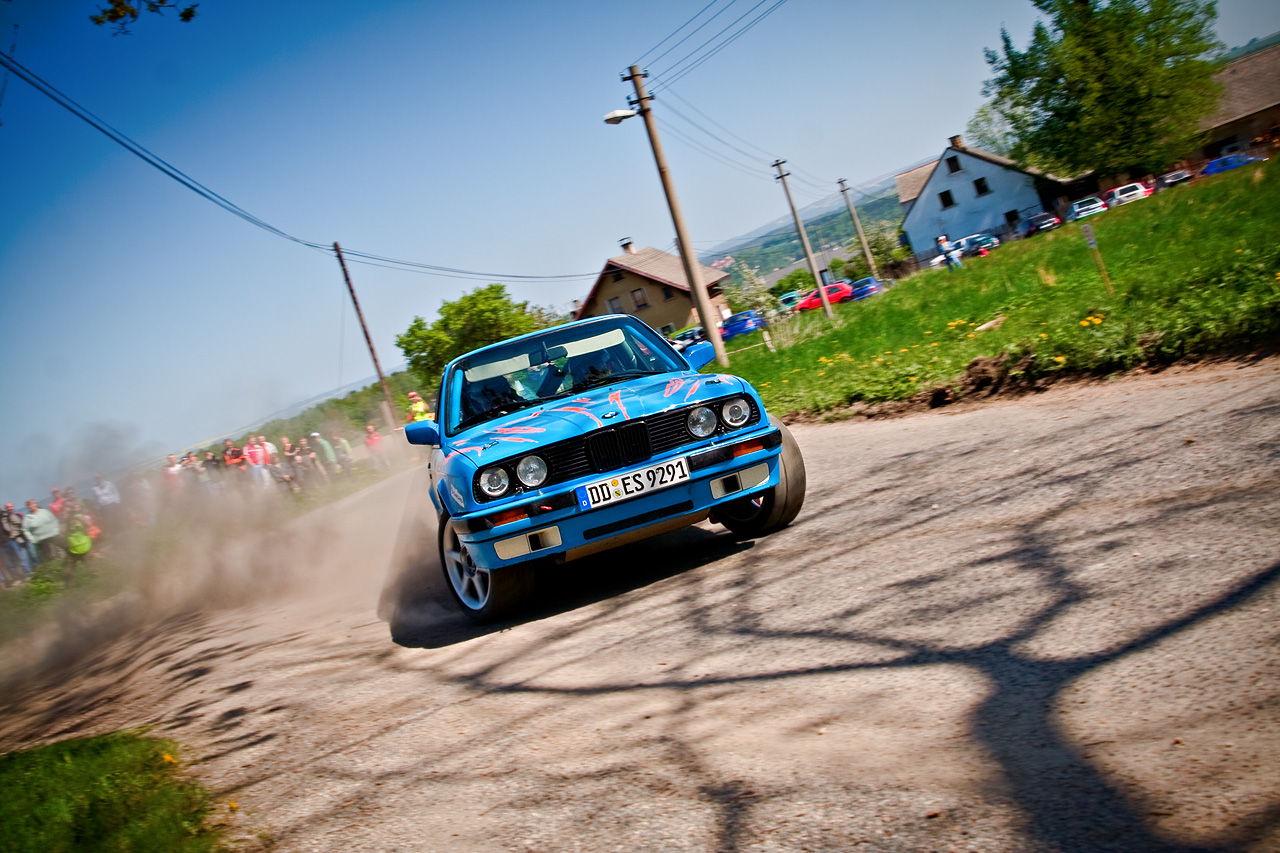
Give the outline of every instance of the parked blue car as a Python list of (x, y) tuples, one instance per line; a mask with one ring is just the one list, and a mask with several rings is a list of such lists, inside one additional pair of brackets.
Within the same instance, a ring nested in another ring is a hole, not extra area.
[(1202, 170), (1201, 175), (1213, 175), (1239, 168), (1254, 162), (1263, 162), (1263, 158), (1257, 158), (1244, 154), (1233, 154), (1207, 162)]
[(742, 538), (774, 532), (792, 522), (803, 504), (806, 480), (802, 455), (784, 424), (766, 414), (757, 391), (737, 376), (696, 372), (715, 357), (711, 342), (696, 343), (680, 354), (644, 323), (629, 315), (612, 315), (573, 322), (479, 349), (451, 361), (442, 372), (438, 419), (409, 423), (405, 435), (411, 443), (430, 446), (430, 498), (437, 516), (440, 563), (452, 595), (464, 613), (478, 622), (499, 618), (519, 606), (529, 593), (533, 561), (564, 562), (702, 521), (710, 516)]
[(727, 341), (735, 337), (755, 331), (767, 328), (768, 324), (765, 318), (759, 311), (749, 310), (732, 315), (723, 322), (721, 332), (722, 340)]

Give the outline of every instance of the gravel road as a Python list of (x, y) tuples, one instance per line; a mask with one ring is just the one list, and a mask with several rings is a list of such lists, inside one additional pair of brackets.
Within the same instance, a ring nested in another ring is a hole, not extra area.
[(0, 745), (144, 724), (185, 744), (192, 771), (219, 793), (219, 813), (246, 847), (299, 851), (1280, 851), (1280, 362), (1270, 360), (1179, 369), (897, 419), (794, 427), (810, 476), (807, 502), (795, 525), (769, 538), (744, 543), (707, 524), (545, 574), (529, 617), (488, 630), (471, 628), (439, 602), (438, 582), (415, 590), (391, 633), (376, 612), (389, 573), (416, 560), (411, 535), (424, 477), (415, 469), (298, 521), (300, 581), (263, 599), (147, 620), (0, 699)]

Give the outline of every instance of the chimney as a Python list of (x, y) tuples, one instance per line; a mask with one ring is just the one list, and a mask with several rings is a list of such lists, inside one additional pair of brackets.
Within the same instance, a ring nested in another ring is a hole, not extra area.
[(956, 135), (949, 138), (950, 146), (955, 149), (964, 149), (963, 139), (961, 135)]
[(638, 254), (634, 248), (632, 240), (629, 236), (628, 238), (623, 238), (619, 241), (625, 254)]

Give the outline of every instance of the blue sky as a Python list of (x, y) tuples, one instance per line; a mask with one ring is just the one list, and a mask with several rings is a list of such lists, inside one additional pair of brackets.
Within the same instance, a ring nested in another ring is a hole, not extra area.
[[(17, 23), (17, 60), (112, 126), (251, 214), (298, 238), (400, 259), (499, 274), (544, 276), (596, 272), (624, 238), (667, 248), (674, 235), (641, 123), (606, 126), (602, 114), (625, 106), (630, 89), (618, 75), (708, 3), (655, 0), (643, 5), (581, 0), (514, 2), (204, 0), (194, 23), (146, 15), (123, 37), (88, 23), (93, 0), (0, 0), (0, 49), (7, 51)], [(334, 258), (249, 225), (163, 175), (15, 77), (0, 104), (0, 357), (9, 379), (0, 427), (0, 501), (47, 495), (48, 486), (147, 453), (162, 454), (244, 425), (296, 401), (373, 373)], [(713, 128), (722, 139), (757, 156), (747, 157), (691, 130), (671, 109), (696, 117), (687, 104), (661, 93), (655, 106), (692, 238), (704, 248), (746, 232), (787, 212), (768, 163), (780, 156), (808, 182), (792, 186), (802, 204), (834, 192), (837, 177), (856, 184), (936, 154), (982, 102), (983, 48), (996, 45), (1003, 25), (1023, 44), (1035, 19), (1028, 0), (880, 3), (857, 0), (789, 0), (727, 48), (672, 85), (672, 90), (752, 146)], [(488, 281), (503, 281), (517, 298), (561, 307), (586, 294), (590, 280), (521, 284), (498, 275), (470, 281), (356, 264), (350, 267), (384, 367), (402, 362), (393, 340), (418, 314), (432, 319), (440, 304)], [(1229, 46), (1280, 30), (1280, 4), (1266, 0), (1220, 2), (1218, 33)], [(641, 63), (659, 74), (756, 1), (740, 0), (722, 17), (665, 57)], [(739, 165), (730, 168), (676, 136), (697, 137)]]

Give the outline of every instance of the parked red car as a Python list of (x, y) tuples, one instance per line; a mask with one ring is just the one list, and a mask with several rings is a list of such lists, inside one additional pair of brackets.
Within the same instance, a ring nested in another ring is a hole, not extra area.
[[(884, 288), (872, 278), (868, 278), (853, 282), (842, 280), (831, 283), (825, 287), (828, 301), (833, 304), (863, 299), (880, 291)], [(822, 300), (816, 288), (802, 298), (795, 306), (794, 311), (800, 312), (822, 308)]]

